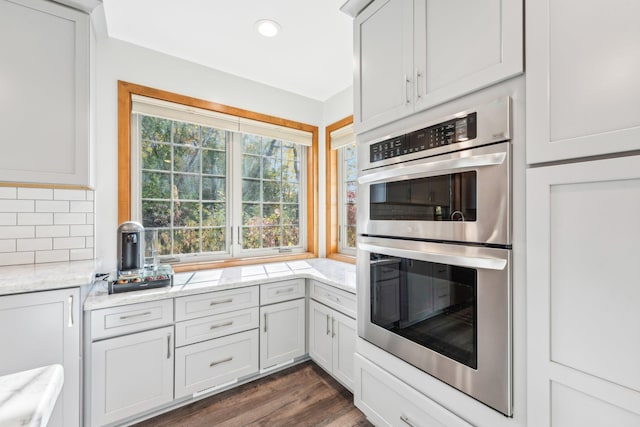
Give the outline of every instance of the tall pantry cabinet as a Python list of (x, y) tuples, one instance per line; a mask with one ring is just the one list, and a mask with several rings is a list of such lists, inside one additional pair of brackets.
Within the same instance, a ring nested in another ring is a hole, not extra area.
[(527, 254), (528, 426), (594, 427), (605, 425), (628, 427), (640, 425), (640, 343), (637, 327), (640, 323), (640, 262), (640, 224), (635, 219), (640, 211), (640, 157), (633, 151), (640, 149), (640, 93), (640, 28), (636, 22), (640, 12), (640, 4), (632, 1), (586, 2), (575, 0), (528, 1), (526, 5), (527, 118)]

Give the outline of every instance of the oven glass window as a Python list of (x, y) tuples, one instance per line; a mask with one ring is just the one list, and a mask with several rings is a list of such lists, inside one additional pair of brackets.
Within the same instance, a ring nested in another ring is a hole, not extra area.
[(429, 221), (476, 221), (477, 189), (477, 174), (474, 170), (467, 172), (370, 185), (370, 220), (406, 220)]
[(477, 370), (477, 273), (474, 269), (389, 256), (372, 253), (371, 258), (371, 322), (394, 333), (428, 348)]

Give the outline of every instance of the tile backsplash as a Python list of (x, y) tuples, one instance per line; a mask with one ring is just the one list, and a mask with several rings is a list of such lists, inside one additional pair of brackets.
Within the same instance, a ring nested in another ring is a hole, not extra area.
[(94, 259), (94, 223), (95, 215), (94, 192), (90, 190), (68, 189), (8, 187), (0, 187), (0, 266)]

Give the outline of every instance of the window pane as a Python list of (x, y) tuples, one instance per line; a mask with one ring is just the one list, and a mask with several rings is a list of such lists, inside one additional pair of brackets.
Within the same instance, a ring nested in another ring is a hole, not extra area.
[(170, 199), (171, 195), (171, 175), (167, 173), (146, 172), (142, 171), (142, 197), (149, 199)]
[(347, 239), (346, 246), (350, 248), (356, 248), (356, 227), (354, 226), (351, 226), (347, 227)]
[(202, 171), (203, 174), (219, 175), (224, 176), (226, 175), (226, 153), (223, 151), (203, 150), (202, 154), (203, 158)]
[(263, 201), (268, 202), (279, 202), (281, 199), (281, 189), (282, 185), (280, 182), (270, 181), (264, 181), (263, 184)]
[(174, 146), (174, 171), (179, 172), (185, 172), (200, 173), (200, 156), (201, 150), (192, 147)]
[(261, 198), (260, 197), (260, 181), (256, 180), (249, 180), (243, 179), (242, 184), (242, 201), (255, 201), (259, 202)]
[(226, 198), (226, 178), (204, 177), (202, 179), (202, 199), (207, 200), (224, 201)]
[(261, 174), (260, 163), (261, 157), (248, 155), (244, 155), (242, 161), (243, 167), (242, 172), (242, 176), (248, 178), (260, 178)]
[(200, 199), (200, 176), (196, 175), (188, 175), (174, 174), (174, 193), (173, 197), (177, 199)]
[(170, 226), (171, 210), (171, 205), (169, 201), (163, 202), (142, 200), (142, 225), (145, 227), (166, 227)]
[(262, 228), (263, 247), (268, 248), (273, 248), (280, 247), (281, 235), (281, 227), (266, 226)]
[(261, 142), (262, 138), (256, 135), (244, 134), (242, 141), (242, 152), (245, 154), (261, 154)]
[(282, 164), (282, 177), (283, 181), (296, 182), (300, 182), (300, 163), (295, 161), (288, 161)]
[(295, 205), (283, 205), (283, 211), (281, 224), (285, 225), (294, 224), (299, 224), (299, 208), (297, 204)]
[(342, 236), (339, 243), (339, 250), (349, 254), (354, 254), (356, 246), (356, 222), (357, 200), (357, 152), (355, 143), (340, 148), (338, 154), (340, 159), (338, 175), (340, 192), (339, 197), (339, 206), (338, 225), (341, 231), (340, 235)]
[(201, 126), (201, 146), (204, 148), (210, 148), (223, 151), (226, 151), (226, 132), (218, 129), (207, 127)]
[(345, 170), (346, 180), (349, 181), (356, 181), (357, 177), (357, 160), (354, 156), (353, 158), (348, 158), (345, 165)]
[(282, 164), (280, 159), (274, 158), (269, 158), (265, 157), (263, 160), (263, 171), (262, 178), (272, 180), (280, 180), (282, 171)]
[(355, 204), (356, 200), (357, 184), (356, 182), (347, 182), (346, 189), (346, 202), (351, 204)]
[(180, 202), (176, 201), (174, 204), (174, 226), (179, 227), (189, 226), (191, 227), (200, 226), (200, 210), (201, 204), (198, 202)]
[(280, 216), (281, 212), (280, 208), (280, 204), (263, 204), (263, 212), (262, 223), (265, 225), (280, 225)]
[(346, 225), (352, 226), (356, 226), (356, 205), (354, 204), (347, 204), (346, 206), (347, 220)]
[(159, 244), (158, 253), (160, 255), (171, 255), (171, 242), (172, 242), (170, 229), (158, 229), (158, 240)]
[(176, 144), (180, 144), (196, 146), (199, 145), (200, 126), (194, 124), (182, 122), (173, 122), (173, 142)]
[(143, 140), (141, 149), (142, 149), (142, 169), (161, 170), (170, 170), (171, 166), (171, 145), (147, 141)]
[(242, 220), (243, 224), (248, 225), (257, 225), (261, 224), (260, 211), (260, 204), (255, 204), (243, 203), (243, 216)]
[(176, 229), (173, 234), (174, 242), (174, 254), (185, 254), (200, 253), (200, 229)]
[(283, 239), (282, 246), (300, 246), (300, 233), (299, 227), (295, 226), (289, 226), (287, 227), (283, 227)]
[(162, 142), (171, 142), (171, 134), (172, 124), (171, 120), (163, 119), (155, 117), (140, 115), (141, 119), (141, 138), (142, 140)]
[(265, 156), (281, 158), (281, 141), (275, 139), (263, 138), (262, 143), (262, 154)]
[(300, 188), (299, 184), (289, 183), (283, 183), (282, 188), (282, 201), (289, 203), (299, 203), (299, 196)]
[(226, 247), (225, 234), (225, 228), (213, 228), (209, 229), (202, 229), (202, 252), (215, 252), (224, 251)]
[(257, 249), (262, 247), (261, 240), (261, 227), (242, 227), (242, 249)]
[(203, 203), (202, 208), (202, 214), (203, 218), (202, 221), (203, 226), (215, 226), (222, 227), (226, 225), (226, 203)]

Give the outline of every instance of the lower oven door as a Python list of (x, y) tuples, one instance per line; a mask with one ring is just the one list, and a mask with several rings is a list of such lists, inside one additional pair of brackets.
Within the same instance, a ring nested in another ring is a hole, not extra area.
[(504, 249), (359, 236), (358, 241), (357, 269), (358, 287), (358, 332), (361, 337), (508, 416), (511, 415), (512, 400), (511, 383), (511, 250)]

